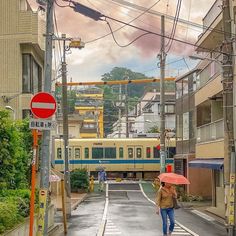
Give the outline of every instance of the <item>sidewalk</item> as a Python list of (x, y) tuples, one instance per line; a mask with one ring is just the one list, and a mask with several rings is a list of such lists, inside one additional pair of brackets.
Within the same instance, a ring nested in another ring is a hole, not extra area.
[[(73, 210), (84, 200), (87, 195), (87, 193), (71, 193), (71, 209)], [(54, 205), (56, 209), (56, 210), (61, 211), (62, 211), (62, 196), (60, 195), (56, 195), (58, 196), (52, 196), (52, 202)]]

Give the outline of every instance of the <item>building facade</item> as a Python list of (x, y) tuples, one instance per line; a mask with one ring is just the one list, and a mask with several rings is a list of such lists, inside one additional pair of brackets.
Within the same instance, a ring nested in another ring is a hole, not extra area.
[[(207, 209), (218, 215), (224, 217), (225, 213), (224, 190), (224, 147), (227, 144), (224, 139), (224, 128), (223, 105), (223, 92), (221, 68), (219, 61), (221, 60), (221, 55), (213, 51), (222, 44), (224, 35), (218, 31), (222, 29), (223, 24), (222, 17), (222, 12), (219, 5), (223, 5), (221, 1), (216, 1), (203, 19), (203, 33), (200, 35), (196, 44), (198, 53), (203, 56), (210, 59), (200, 62), (201, 70), (197, 73), (196, 84), (197, 88), (194, 97), (195, 101), (196, 123), (196, 142), (195, 153), (196, 159), (189, 162), (190, 169), (194, 169), (198, 172), (200, 177), (202, 172), (210, 172), (210, 175), (204, 179), (204, 185), (211, 183), (211, 189), (212, 207)], [(202, 183), (200, 179), (197, 179), (198, 183)], [(208, 30), (209, 27), (215, 30)], [(206, 186), (202, 186), (203, 190)]]
[(45, 41), (43, 34), (45, 33), (45, 21), (39, 12), (33, 12), (26, 0), (0, 0), (0, 56), (1, 60), (0, 67), (0, 107), (11, 107), (16, 119), (21, 119), (27, 116), (30, 112), (30, 101), (33, 94), (42, 90), (43, 82), (43, 77)]

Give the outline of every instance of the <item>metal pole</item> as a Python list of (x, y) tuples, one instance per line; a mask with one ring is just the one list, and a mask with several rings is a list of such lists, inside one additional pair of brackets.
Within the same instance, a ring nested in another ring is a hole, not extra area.
[(226, 221), (228, 236), (232, 236), (235, 235), (235, 204), (236, 200), (235, 189), (235, 150), (234, 143), (233, 106), (233, 73), (232, 56), (233, 52), (232, 35), (232, 20), (230, 14), (230, 4), (232, 4), (232, 0), (222, 0), (223, 6), (222, 5), (223, 12), (223, 25), (224, 39), (222, 47), (223, 54), (222, 69), (223, 101), (224, 132), (224, 143), (225, 141), (224, 150), (224, 179), (226, 199), (226, 212), (228, 215)]
[[(128, 111), (129, 113), (128, 109), (129, 111), (128, 106), (128, 84), (126, 84), (125, 87), (125, 103), (126, 117), (126, 138), (129, 138), (129, 126)], [(126, 79), (128, 80), (127, 76)]]
[[(119, 132), (118, 137), (121, 138), (121, 109), (122, 103), (123, 102), (119, 103)], [(123, 100), (122, 99), (122, 86), (120, 83), (119, 88), (119, 101)]]
[(160, 172), (163, 173), (165, 172), (166, 152), (165, 154), (165, 81), (164, 83), (165, 75), (165, 61), (166, 57), (165, 50), (165, 18), (162, 14), (161, 19), (161, 35), (162, 35), (161, 39), (161, 43), (160, 62), (160, 120), (161, 118), (160, 127), (160, 166)]
[(64, 150), (65, 169), (64, 171), (65, 179), (66, 201), (66, 211), (67, 217), (71, 217), (71, 194), (70, 177), (69, 162), (68, 153), (69, 147), (68, 138), (69, 134), (68, 129), (68, 111), (67, 92), (67, 74), (66, 55), (66, 35), (64, 34), (62, 35), (63, 43), (63, 49), (62, 68), (62, 100), (63, 120), (63, 130)]
[[(43, 218), (42, 222), (38, 224), (37, 235), (42, 235), (46, 236), (48, 229), (48, 196), (49, 182), (50, 160), (50, 146), (51, 148), (50, 141), (50, 130), (43, 131), (42, 144), (42, 154), (40, 166), (41, 166), (40, 173), (40, 196), (39, 194), (40, 202), (42, 198), (42, 201), (43, 209), (41, 209), (41, 214)], [(52, 47), (53, 25), (53, 10), (54, 0), (47, 0), (46, 26), (46, 30), (45, 51), (45, 59), (44, 82), (44, 91), (50, 93), (51, 93), (51, 83), (52, 77), (51, 79), (52, 71)], [(43, 201), (43, 197), (45, 197), (46, 201)]]

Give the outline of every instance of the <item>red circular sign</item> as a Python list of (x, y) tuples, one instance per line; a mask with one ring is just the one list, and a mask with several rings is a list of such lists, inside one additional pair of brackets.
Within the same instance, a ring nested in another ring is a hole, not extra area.
[(30, 104), (31, 110), (34, 115), (39, 118), (48, 118), (50, 117), (55, 113), (56, 109), (56, 101), (55, 99), (51, 94), (43, 92), (40, 92), (33, 97)]

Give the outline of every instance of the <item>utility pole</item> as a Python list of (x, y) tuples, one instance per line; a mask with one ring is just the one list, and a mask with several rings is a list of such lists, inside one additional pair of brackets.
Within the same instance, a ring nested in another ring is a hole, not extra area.
[[(129, 123), (128, 114), (129, 116), (128, 111), (129, 113), (128, 109), (129, 111), (128, 106), (128, 84), (125, 84), (125, 106), (126, 120), (126, 138), (129, 138)], [(128, 77), (125, 78), (128, 79)]]
[[(50, 161), (50, 153), (51, 143), (50, 130), (43, 131), (42, 144), (42, 153), (40, 165), (41, 166), (40, 173), (40, 187), (39, 200), (44, 209), (42, 212), (43, 219), (41, 223), (42, 224), (38, 223), (37, 236), (42, 235), (46, 236), (48, 232), (48, 197), (49, 183)], [(54, 30), (53, 25), (53, 14), (54, 0), (48, 0), (47, 3), (46, 24), (45, 57), (44, 83), (44, 92), (51, 93), (52, 69), (52, 39)]]
[(68, 140), (69, 136), (68, 125), (68, 109), (67, 88), (67, 74), (66, 53), (67, 50), (66, 45), (66, 35), (62, 33), (63, 47), (62, 70), (62, 101), (63, 121), (63, 131), (64, 151), (64, 155), (65, 167), (64, 172), (65, 178), (64, 176), (65, 181), (66, 201), (66, 213), (67, 217), (71, 217), (71, 194), (70, 179), (69, 160), (68, 155), (69, 145)]
[(232, 22), (230, 14), (230, 4), (232, 4), (232, 0), (222, 0), (223, 6), (223, 25), (224, 39), (222, 47), (223, 54), (222, 71), (223, 98), (223, 105), (224, 127), (224, 139), (225, 143), (224, 148), (224, 179), (226, 199), (226, 203), (227, 209), (226, 208), (227, 217), (226, 222), (227, 226), (228, 236), (236, 236), (235, 227), (235, 204), (236, 200), (235, 189), (235, 148), (234, 144), (233, 105), (233, 71), (232, 56), (233, 52), (232, 35)]
[(119, 108), (118, 106), (119, 110), (119, 132), (118, 137), (121, 138), (121, 113), (122, 99), (122, 86), (120, 83), (119, 88)]
[(165, 81), (164, 83), (165, 77), (165, 62), (166, 58), (165, 49), (165, 18), (163, 14), (161, 17), (161, 51), (159, 55), (160, 61), (160, 120), (161, 118), (160, 127), (160, 163), (161, 167), (160, 168), (160, 172), (163, 173), (165, 172), (166, 157), (165, 148)]

